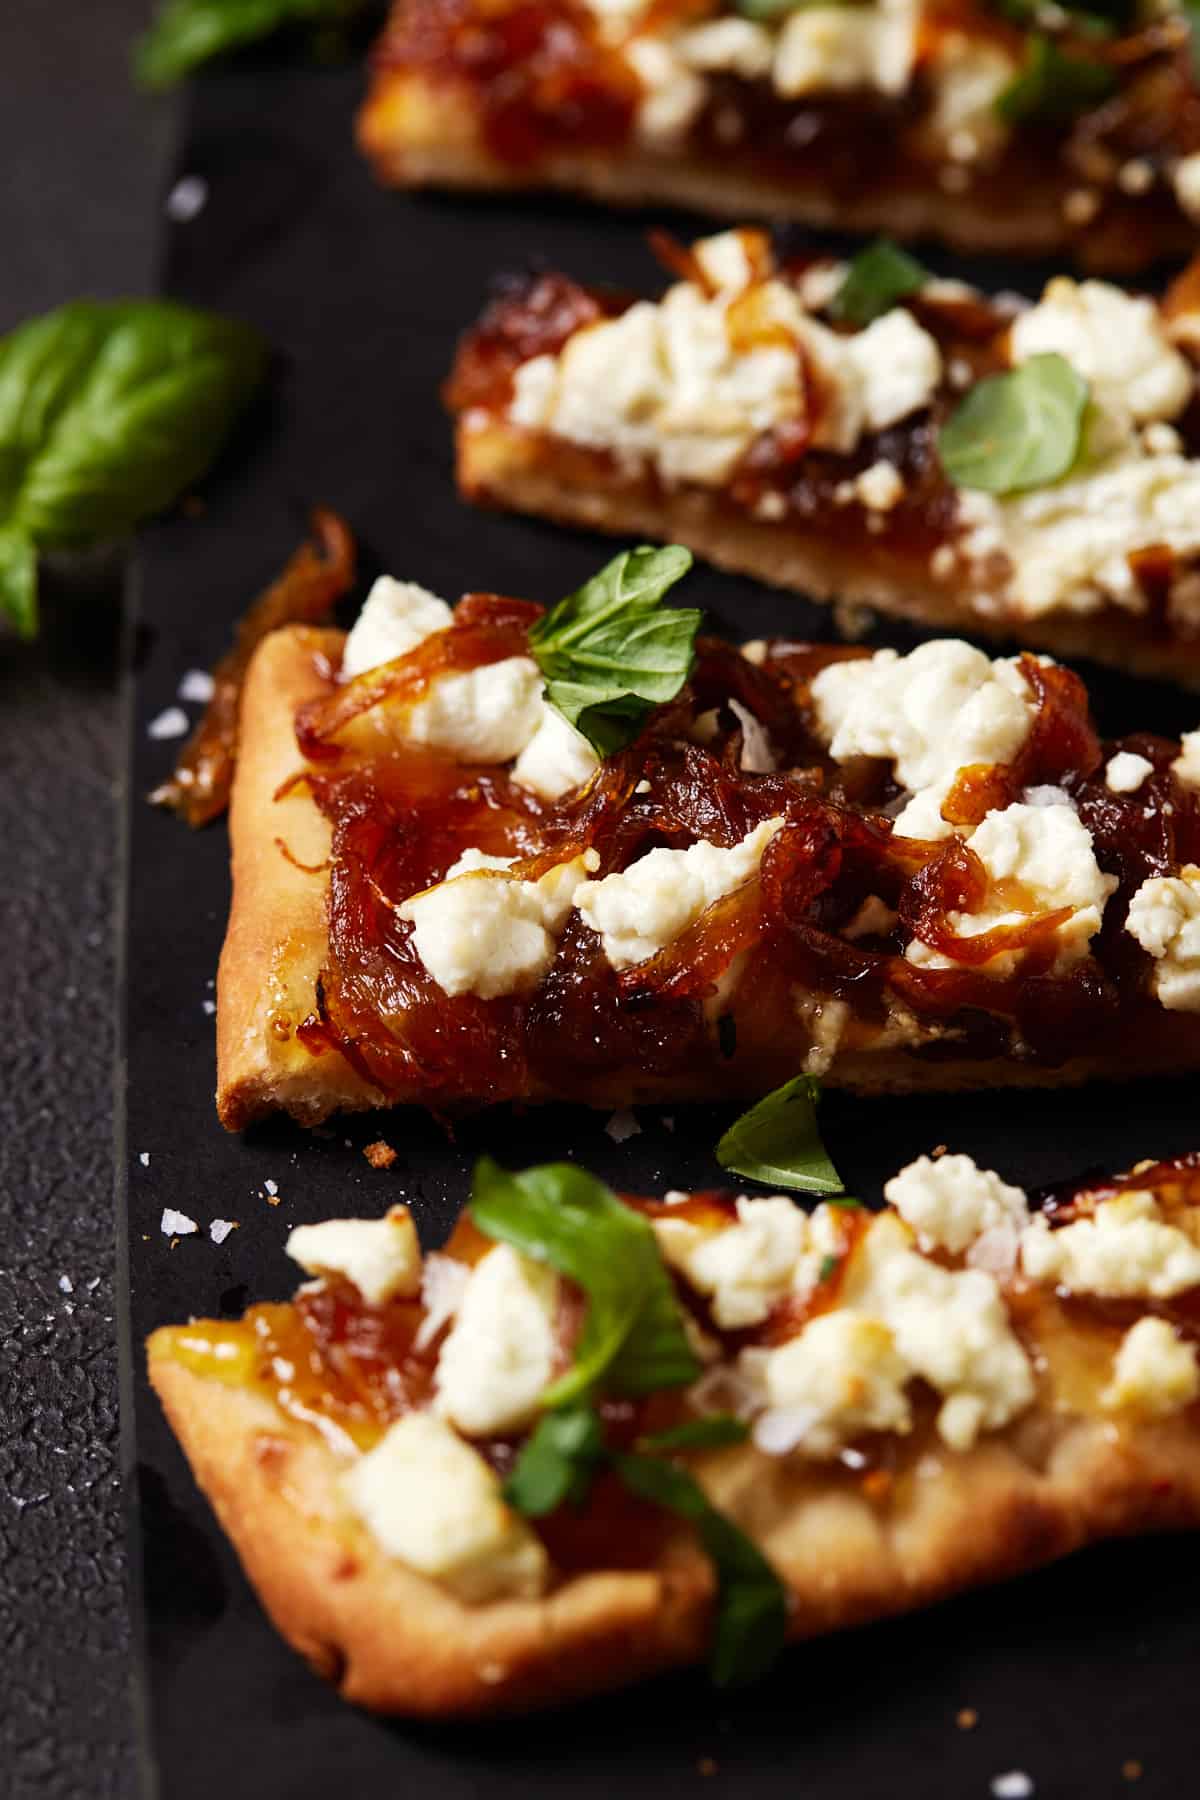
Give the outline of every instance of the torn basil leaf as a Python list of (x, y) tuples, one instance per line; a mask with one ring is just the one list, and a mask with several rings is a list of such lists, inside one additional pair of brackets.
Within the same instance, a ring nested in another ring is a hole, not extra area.
[(546, 699), (605, 757), (633, 740), (650, 709), (677, 696), (690, 674), (701, 613), (697, 610), (661, 606), (662, 598), (691, 568), (692, 554), (679, 545), (657, 549), (642, 547), (621, 553), (583, 586), (553, 607), (530, 632), (530, 650), (546, 679)]
[(784, 1187), (822, 1194), (841, 1194), (845, 1186), (829, 1158), (819, 1135), (816, 1112), (821, 1087), (813, 1076), (799, 1075), (768, 1095), (737, 1120), (720, 1139), (716, 1149), (717, 1161), (730, 1172), (778, 1188)]
[(504, 1487), (504, 1497), (516, 1510), (529, 1517), (544, 1517), (569, 1499), (575, 1505), (583, 1504), (604, 1450), (602, 1423), (593, 1408), (587, 1405), (576, 1405), (543, 1414), (522, 1448)]
[(0, 602), (22, 631), (32, 632), (36, 618), (35, 550), (76, 546), (124, 534), (143, 518), (166, 507), (208, 468), (260, 376), (264, 349), (255, 332), (235, 321), (167, 301), (74, 302), (24, 324), (0, 340)]
[(1108, 98), (1118, 86), (1117, 72), (1109, 64), (1070, 55), (1061, 50), (1053, 39), (1039, 32), (1029, 36), (1024, 66), (995, 100), (995, 111), (1008, 124), (1051, 123), (1067, 121)]
[(645, 1452), (668, 1453), (692, 1449), (719, 1448), (745, 1441), (749, 1433), (749, 1425), (732, 1414), (715, 1414), (687, 1420), (676, 1426), (638, 1439), (638, 1448)]
[(858, 327), (866, 326), (893, 308), (900, 300), (923, 287), (931, 275), (918, 261), (887, 239), (880, 238), (863, 250), (855, 257), (829, 307), (830, 317)]
[(1065, 475), (1079, 455), (1089, 385), (1062, 356), (1054, 352), (1037, 355), (1012, 370), (985, 379), (971, 390), (939, 433), (938, 448), (945, 473), (955, 485), (1004, 495), (1044, 486)]
[(134, 70), (139, 80), (150, 88), (170, 87), (213, 58), (265, 38), (288, 25), (324, 26), (341, 24), (364, 10), (368, 0), (164, 0), (146, 33), (134, 48)]
[(699, 1364), (689, 1344), (680, 1307), (648, 1221), (619, 1200), (602, 1182), (569, 1164), (548, 1164), (511, 1174), (486, 1157), (476, 1165), (470, 1210), (477, 1229), (572, 1279), (588, 1297), (588, 1308), (573, 1367), (543, 1394), (543, 1405), (553, 1409), (577, 1401), (599, 1384), (612, 1393), (631, 1396), (687, 1384), (699, 1374)]
[(713, 1507), (702, 1489), (688, 1472), (668, 1462), (636, 1454), (614, 1454), (614, 1468), (629, 1491), (670, 1511), (693, 1525), (716, 1573), (718, 1596), (710, 1669), (718, 1686), (742, 1685), (765, 1672), (783, 1647), (786, 1633), (786, 1598), (784, 1586), (766, 1558), (740, 1529)]

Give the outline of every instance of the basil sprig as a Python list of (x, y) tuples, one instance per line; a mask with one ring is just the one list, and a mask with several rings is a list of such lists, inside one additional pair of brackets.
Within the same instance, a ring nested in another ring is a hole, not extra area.
[(268, 37), (286, 25), (338, 25), (363, 10), (367, 0), (164, 0), (150, 27), (134, 49), (134, 65), (137, 76), (148, 87), (163, 88), (171, 86), (214, 57)]
[(680, 1516), (694, 1526), (716, 1573), (718, 1586), (717, 1613), (709, 1667), (717, 1686), (743, 1685), (761, 1675), (776, 1658), (785, 1641), (787, 1612), (784, 1589), (772, 1566), (745, 1533), (712, 1506), (702, 1488), (687, 1471), (670, 1462), (640, 1455), (617, 1453), (612, 1460), (620, 1479), (632, 1493)]
[(1056, 123), (1069, 120), (1106, 99), (1118, 85), (1117, 73), (1109, 64), (1073, 56), (1061, 50), (1052, 38), (1035, 32), (1029, 37), (1024, 66), (995, 100), (995, 112), (1009, 124)]
[(167, 506), (209, 466), (261, 373), (265, 352), (256, 334), (238, 322), (166, 301), (74, 302), (20, 326), (0, 341), (0, 606), (26, 636), (36, 630), (36, 551), (78, 545), (121, 535), (143, 518)]
[(486, 1157), (476, 1166), (470, 1213), (479, 1230), (574, 1280), (588, 1298), (588, 1308), (572, 1369), (543, 1394), (543, 1404), (554, 1408), (579, 1399), (601, 1382), (609, 1392), (630, 1397), (688, 1383), (701, 1372), (686, 1335), (681, 1310), (649, 1222), (618, 1199), (602, 1182), (570, 1164), (550, 1164), (511, 1174)]
[(918, 261), (887, 239), (880, 238), (860, 252), (853, 260), (829, 307), (830, 317), (858, 327), (864, 327), (888, 311), (908, 295), (922, 288), (930, 278), (929, 272)]
[(478, 1230), (557, 1270), (583, 1289), (589, 1305), (571, 1371), (542, 1394), (543, 1413), (521, 1450), (503, 1489), (508, 1504), (528, 1517), (543, 1517), (567, 1503), (582, 1507), (599, 1472), (611, 1469), (632, 1493), (677, 1514), (694, 1526), (716, 1572), (718, 1593), (711, 1667), (720, 1685), (754, 1678), (775, 1655), (785, 1639), (785, 1590), (767, 1560), (739, 1528), (715, 1509), (691, 1474), (664, 1458), (671, 1453), (730, 1445), (745, 1438), (746, 1426), (730, 1416), (693, 1419), (642, 1439), (632, 1453), (609, 1449), (597, 1403), (599, 1394), (636, 1395), (688, 1384), (700, 1371), (687, 1340), (682, 1312), (649, 1222), (589, 1174), (566, 1164), (543, 1165), (514, 1175), (483, 1158), (475, 1171), (470, 1214)]
[(944, 471), (955, 485), (1004, 495), (1048, 485), (1066, 473), (1074, 464), (1080, 451), (1089, 392), (1088, 382), (1060, 355), (1052, 352), (1036, 355), (1014, 369), (985, 379), (970, 391), (939, 433), (938, 448)]
[(841, 1194), (846, 1189), (821, 1140), (816, 1117), (821, 1087), (814, 1077), (801, 1074), (757, 1102), (728, 1129), (717, 1144), (716, 1157), (723, 1167), (745, 1178), (776, 1186), (823, 1194)]
[(623, 552), (575, 592), (554, 606), (530, 632), (530, 649), (546, 679), (546, 699), (587, 738), (599, 755), (610, 755), (633, 739), (650, 708), (675, 698), (690, 674), (701, 613), (694, 609), (662, 608), (663, 595), (691, 568), (692, 554), (679, 545), (656, 549), (642, 547)]

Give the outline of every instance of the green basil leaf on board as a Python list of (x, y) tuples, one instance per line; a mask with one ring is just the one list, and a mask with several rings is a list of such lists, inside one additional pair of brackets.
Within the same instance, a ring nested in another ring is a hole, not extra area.
[(166, 507), (207, 469), (257, 382), (266, 357), (257, 334), (235, 321), (166, 301), (81, 302), (28, 321), (0, 340), (0, 531), (9, 540), (0, 598), (20, 628), (31, 631), (36, 614), (27, 565), (12, 548), (15, 540), (38, 549), (77, 546), (126, 533), (140, 520)]
[(37, 553), (32, 540), (20, 530), (0, 530), (0, 612), (7, 614), (21, 636), (29, 639), (35, 634), (37, 626)]
[(216, 56), (266, 38), (287, 25), (338, 25), (363, 10), (366, 0), (164, 0), (150, 26), (134, 48), (134, 69), (139, 80), (148, 87), (163, 88), (173, 85)]
[(687, 1420), (678, 1425), (638, 1439), (638, 1448), (645, 1452), (670, 1453), (692, 1449), (720, 1448), (745, 1441), (750, 1431), (746, 1422), (731, 1414), (716, 1414)]
[(710, 1665), (714, 1681), (719, 1686), (742, 1685), (766, 1671), (786, 1641), (786, 1589), (765, 1557), (741, 1530), (712, 1506), (703, 1490), (689, 1473), (669, 1462), (634, 1454), (615, 1454), (612, 1461), (621, 1480), (631, 1492), (676, 1514), (694, 1526), (716, 1573), (718, 1590), (716, 1619)]
[(690, 675), (701, 614), (698, 610), (660, 606), (664, 595), (692, 567), (691, 553), (678, 545), (656, 549), (643, 547), (623, 552), (574, 593), (552, 608), (530, 632), (530, 648), (546, 680), (546, 698), (604, 756), (631, 742), (651, 708), (674, 698)]
[(995, 110), (1009, 125), (1064, 122), (1109, 98), (1118, 85), (1117, 73), (1109, 64), (1070, 55), (1061, 50), (1053, 39), (1036, 32), (1029, 37), (1024, 66), (995, 101)]
[(529, 1517), (544, 1517), (566, 1501), (582, 1505), (604, 1451), (602, 1422), (590, 1406), (578, 1405), (544, 1413), (524, 1444), (503, 1489), (506, 1501), (516, 1510)]
[(1089, 385), (1060, 354), (1047, 353), (1035, 356), (1014, 369), (985, 379), (970, 391), (939, 433), (938, 450), (946, 474), (955, 485), (1005, 495), (1045, 486), (1066, 474), (1079, 456)]
[(610, 1392), (631, 1396), (686, 1384), (698, 1376), (700, 1366), (689, 1344), (680, 1307), (648, 1220), (622, 1204), (599, 1180), (569, 1164), (542, 1165), (514, 1175), (485, 1157), (476, 1165), (470, 1210), (477, 1229), (575, 1281), (589, 1299), (573, 1367), (543, 1394), (543, 1405), (554, 1409), (578, 1401), (600, 1383)]
[(841, 1194), (845, 1187), (821, 1141), (816, 1114), (821, 1087), (814, 1077), (804, 1075), (794, 1078), (759, 1101), (727, 1130), (715, 1148), (718, 1162), (733, 1173), (777, 1188), (784, 1187), (822, 1194)]
[(829, 308), (832, 317), (858, 327), (866, 326), (891, 309), (902, 299), (923, 287), (930, 278), (929, 272), (916, 260), (887, 239), (880, 238), (863, 250), (854, 258)]

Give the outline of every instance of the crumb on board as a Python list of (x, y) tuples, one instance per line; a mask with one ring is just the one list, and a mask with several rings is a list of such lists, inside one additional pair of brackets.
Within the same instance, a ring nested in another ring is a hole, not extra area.
[(176, 738), (186, 735), (189, 729), (188, 715), (177, 704), (164, 709), (151, 720), (147, 727), (147, 735), (153, 740), (158, 741)]
[(940, 1143), (931, 1151), (931, 1159), (936, 1160), (946, 1156), (948, 1147), (945, 1143)]
[(710, 1777), (718, 1773), (718, 1763), (712, 1756), (703, 1756), (698, 1759), (697, 1770), (701, 1776)]
[(976, 1728), (979, 1720), (979, 1715), (976, 1709), (969, 1707), (962, 1707), (956, 1715), (956, 1723), (959, 1729), (965, 1731), (970, 1731)]
[(621, 1109), (613, 1113), (604, 1127), (606, 1133), (615, 1142), (619, 1144), (640, 1133), (641, 1127), (634, 1113), (628, 1109)]
[(176, 1209), (168, 1207), (163, 1209), (160, 1225), (160, 1230), (164, 1235), (176, 1237), (196, 1233), (199, 1229), (196, 1221)]
[(1126, 1781), (1133, 1782), (1140, 1780), (1144, 1771), (1142, 1763), (1138, 1759), (1129, 1758), (1122, 1765), (1122, 1776)]
[(364, 1157), (373, 1168), (384, 1169), (392, 1167), (397, 1160), (397, 1151), (385, 1140), (380, 1138), (365, 1146), (363, 1152)]

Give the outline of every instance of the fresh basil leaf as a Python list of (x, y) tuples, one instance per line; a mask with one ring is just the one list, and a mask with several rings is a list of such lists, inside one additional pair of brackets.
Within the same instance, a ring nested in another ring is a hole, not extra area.
[(694, 1526), (717, 1574), (717, 1611), (710, 1665), (715, 1683), (721, 1686), (741, 1685), (764, 1672), (783, 1647), (786, 1633), (786, 1600), (784, 1586), (766, 1558), (738, 1527), (714, 1508), (692, 1475), (670, 1463), (641, 1455), (617, 1453), (612, 1460), (619, 1477), (631, 1492), (678, 1515)]
[(602, 1423), (593, 1408), (585, 1405), (544, 1413), (522, 1448), (515, 1465), (504, 1486), (504, 1495), (509, 1504), (526, 1516), (541, 1517), (552, 1512), (568, 1500), (582, 1505), (604, 1450)]
[(939, 433), (938, 449), (945, 472), (955, 485), (1005, 495), (1047, 485), (1067, 473), (1079, 456), (1089, 385), (1060, 354), (1047, 352), (1033, 357), (1016, 368), (985, 379), (970, 391)]
[(687, 1339), (683, 1317), (649, 1222), (624, 1204), (600, 1181), (569, 1164), (547, 1164), (514, 1175), (486, 1157), (476, 1165), (470, 1210), (478, 1230), (549, 1266), (575, 1282), (588, 1297), (588, 1309), (572, 1369), (543, 1393), (543, 1405), (557, 1408), (579, 1399), (599, 1383), (617, 1394), (634, 1395), (689, 1383), (700, 1371)]
[(37, 563), (35, 546), (27, 535), (17, 530), (0, 530), (0, 611), (7, 614), (23, 638), (33, 638), (37, 628)]
[(165, 0), (145, 35), (135, 45), (134, 66), (137, 77), (144, 85), (158, 89), (171, 86), (214, 57), (265, 38), (288, 24), (341, 23), (363, 8), (364, 0)]
[(821, 1089), (815, 1077), (800, 1075), (769, 1094), (733, 1123), (717, 1144), (716, 1157), (723, 1167), (743, 1177), (777, 1187), (787, 1187), (823, 1194), (840, 1194), (845, 1186), (821, 1142), (815, 1113)]
[(144, 517), (165, 507), (208, 467), (259, 376), (265, 359), (261, 342), (250, 329), (234, 321), (165, 301), (75, 302), (21, 326), (0, 341), (0, 528), (41, 548), (76, 545), (123, 534)]
[(530, 632), (530, 648), (546, 680), (546, 699), (605, 756), (631, 742), (650, 708), (676, 697), (690, 674), (701, 613), (694, 609), (662, 608), (662, 597), (691, 568), (692, 554), (678, 545), (655, 549), (643, 547), (621, 553), (578, 590), (553, 607)]
[(1024, 66), (995, 100), (995, 112), (1009, 124), (1052, 123), (1069, 120), (1106, 99), (1119, 84), (1115, 70), (1107, 64), (1068, 55), (1049, 37), (1036, 32), (1030, 36)]
[(887, 239), (880, 238), (855, 257), (829, 307), (831, 317), (859, 327), (866, 326), (888, 311), (906, 296), (920, 289), (930, 278), (929, 272), (916, 260)]
[(677, 1426), (638, 1439), (638, 1449), (648, 1452), (664, 1453), (693, 1449), (717, 1448), (743, 1442), (749, 1434), (749, 1424), (731, 1414), (718, 1414), (684, 1421)]

